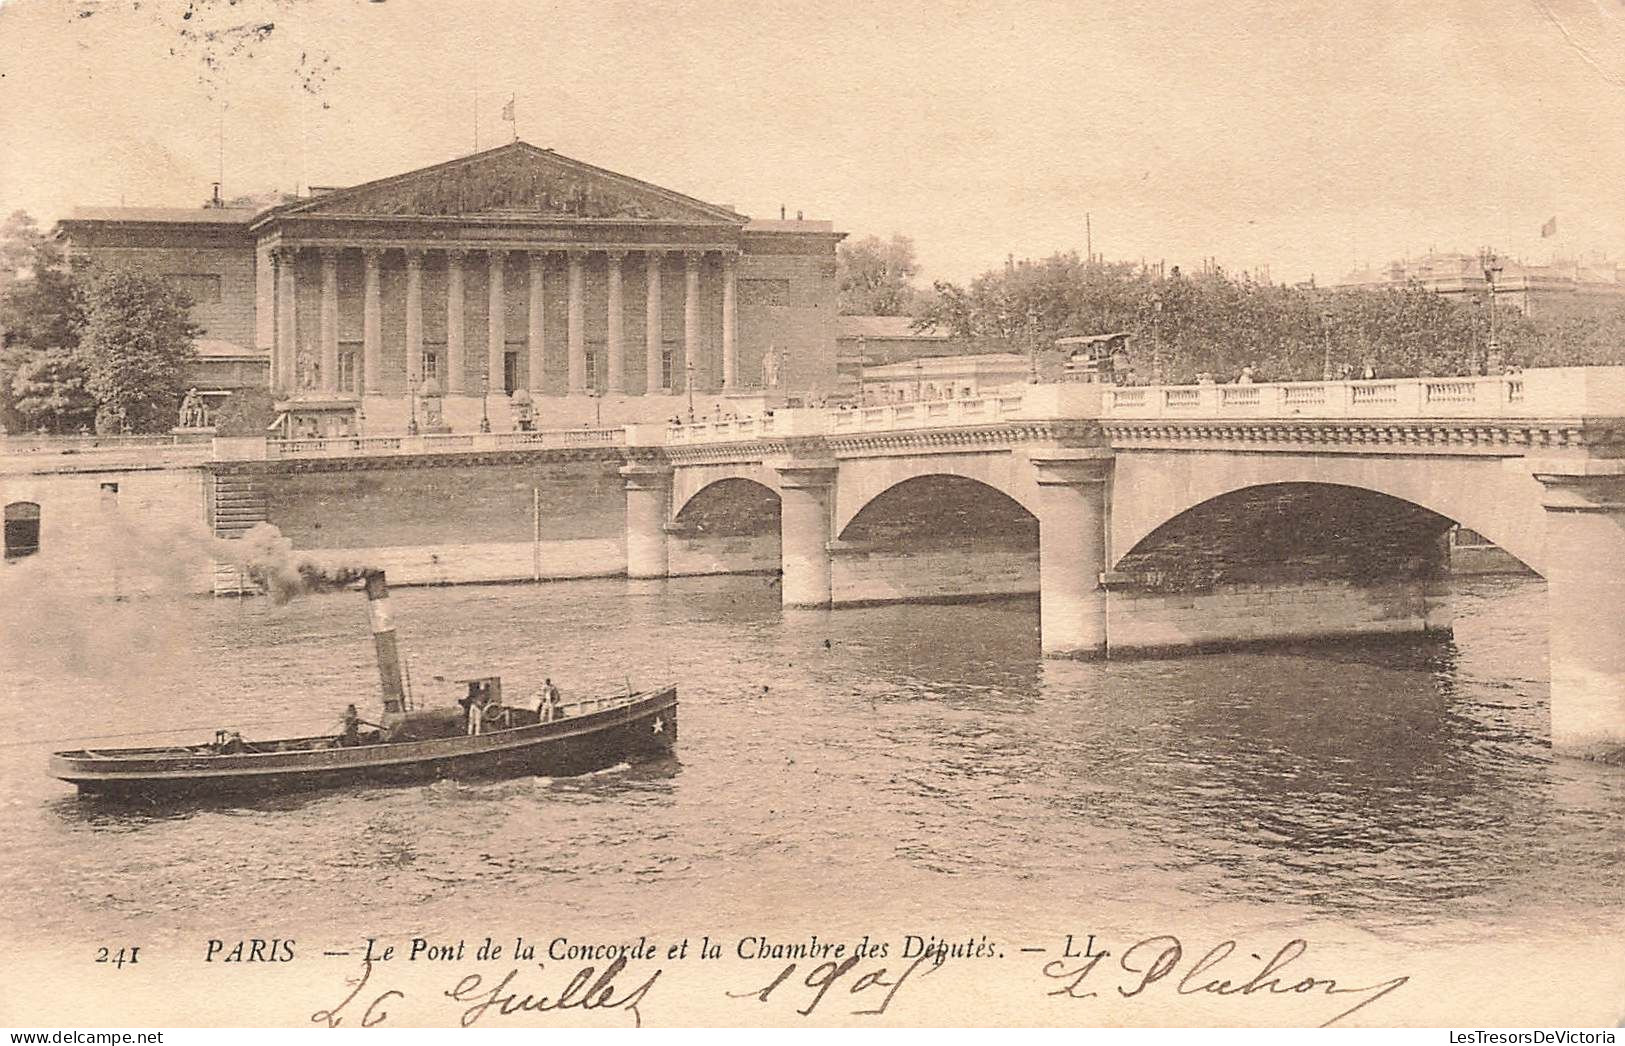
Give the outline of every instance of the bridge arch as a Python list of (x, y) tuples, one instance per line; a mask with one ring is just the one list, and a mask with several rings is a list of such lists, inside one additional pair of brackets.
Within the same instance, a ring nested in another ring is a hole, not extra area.
[(756, 477), (734, 476), (715, 479), (692, 494), (673, 514), (673, 522), (699, 534), (723, 536), (769, 532), (778, 534), (781, 509), (781, 493)]
[(1110, 564), (1114, 569), (1148, 537), (1184, 513), (1222, 497), (1254, 488), (1293, 484), (1357, 489), (1392, 498), (1479, 532), (1538, 573), (1546, 574), (1545, 539), (1546, 523), (1541, 486), (1519, 459), (1442, 457), (1404, 462), (1352, 456), (1156, 454), (1119, 455), (1113, 479)]
[(988, 537), (1007, 544), (1037, 548), (1037, 520), (1032, 511), (1013, 496), (982, 480), (944, 472), (930, 472), (902, 479), (869, 498), (834, 534), (838, 540), (872, 544), (908, 537), (951, 541), (955, 537)]
[(1030, 516), (1036, 517), (1036, 487), (1029, 462), (1011, 455), (933, 456), (923, 468), (900, 465), (896, 459), (850, 460), (842, 462), (832, 532), (839, 536), (872, 504), (892, 491), (916, 480), (935, 478), (957, 479), (967, 481), (1013, 502)]
[(678, 520), (696, 499), (708, 491), (714, 496), (717, 492), (710, 489), (719, 484), (745, 480), (754, 487), (763, 488), (777, 498), (781, 493), (780, 479), (776, 471), (760, 462), (686, 467), (676, 470), (673, 481), (670, 514), (672, 520)]

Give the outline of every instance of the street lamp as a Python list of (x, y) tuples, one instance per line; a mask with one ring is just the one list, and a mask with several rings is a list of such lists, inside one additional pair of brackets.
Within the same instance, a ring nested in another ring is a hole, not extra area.
[(1160, 322), (1163, 306), (1163, 301), (1160, 293), (1153, 293), (1151, 298), (1152, 314), (1152, 363), (1151, 384), (1159, 387), (1162, 383), (1162, 366), (1160, 350)]
[(1037, 313), (1035, 307), (1029, 307), (1027, 314), (1027, 324), (1029, 347), (1029, 384), (1038, 384), (1038, 361), (1039, 335), (1037, 327)]
[(692, 358), (685, 358), (685, 385), (687, 397), (687, 411), (689, 423), (694, 422), (693, 380), (694, 370)]
[(1497, 333), (1496, 280), (1503, 267), (1495, 253), (1490, 248), (1484, 248), (1479, 256), (1487, 287), (1489, 318), (1489, 334), (1485, 362), (1485, 373), (1496, 374), (1503, 368), (1499, 349)]
[(490, 383), (488, 375), (482, 383), (482, 416), (479, 430), (482, 434), (491, 432), (491, 427), (488, 412), (488, 398)]
[(860, 334), (857, 339), (858, 351), (858, 405), (861, 409), (865, 404), (864, 375), (867, 361), (866, 352), (866, 337)]
[(1335, 380), (1332, 358), (1332, 343), (1330, 335), (1330, 312), (1322, 311), (1320, 315), (1324, 343), (1323, 362), (1323, 381), (1329, 382)]

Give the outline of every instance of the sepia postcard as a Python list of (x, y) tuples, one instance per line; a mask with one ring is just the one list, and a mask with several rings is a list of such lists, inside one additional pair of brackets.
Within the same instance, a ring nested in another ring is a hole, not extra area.
[(14, 1041), (81, 1041), (71, 1029), (807, 1027), (1384, 1028), (1563, 1029), (1543, 1042), (1612, 1042), (1625, 1017), (1625, 6), (1618, 0), (1253, 3), (903, 2), (860, 5), (382, 0), (7, 0), (0, 11), (0, 1010)]

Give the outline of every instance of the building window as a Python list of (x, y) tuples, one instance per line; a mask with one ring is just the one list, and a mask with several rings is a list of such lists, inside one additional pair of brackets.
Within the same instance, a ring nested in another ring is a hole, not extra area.
[(10, 560), (38, 553), (40, 545), (40, 505), (32, 502), (13, 502), (4, 508), (4, 560)]
[(790, 279), (739, 279), (738, 284), (739, 296), (742, 304), (749, 306), (774, 306), (781, 307), (789, 305)]
[(665, 342), (662, 348), (661, 363), (661, 389), (670, 390), (674, 388), (675, 342)]
[(598, 345), (589, 345), (585, 352), (585, 387), (589, 390), (600, 390), (600, 360), (602, 356), (602, 347)]
[(519, 353), (515, 351), (504, 351), (503, 374), (504, 392), (510, 395), (519, 388)]
[(340, 391), (355, 392), (357, 388), (356, 377), (356, 354), (352, 351), (343, 351), (338, 354), (337, 379), (337, 385)]
[(431, 351), (424, 351), (422, 358), (422, 373), (424, 381), (437, 381), (439, 377), (438, 354)]
[(222, 299), (222, 277), (217, 274), (175, 273), (164, 277), (172, 286), (186, 294), (195, 305), (218, 304)]

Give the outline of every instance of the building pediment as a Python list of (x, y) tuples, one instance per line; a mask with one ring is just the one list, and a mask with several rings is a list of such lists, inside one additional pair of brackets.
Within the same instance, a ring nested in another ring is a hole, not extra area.
[(749, 219), (730, 210), (517, 141), (501, 147), (420, 170), (326, 193), (278, 208), (262, 217), (256, 226), (286, 218), (394, 217), (405, 218), (509, 217), (518, 220), (647, 222), (741, 226)]

